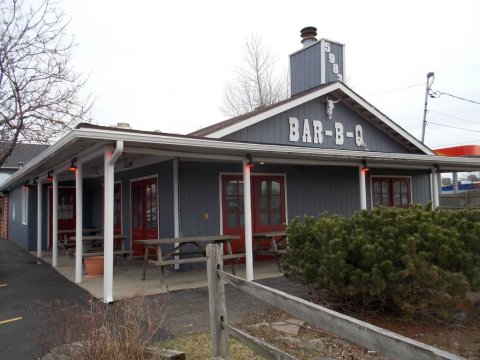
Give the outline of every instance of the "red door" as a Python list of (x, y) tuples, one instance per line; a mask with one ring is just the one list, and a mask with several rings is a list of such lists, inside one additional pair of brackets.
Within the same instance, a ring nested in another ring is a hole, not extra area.
[[(278, 231), (284, 230), (285, 218), (285, 198), (284, 177), (280, 176), (252, 176), (251, 180), (252, 192), (252, 230), (254, 234), (263, 232)], [(241, 175), (227, 175), (222, 177), (222, 199), (223, 233), (225, 234), (241, 236), (241, 239), (232, 242), (232, 248), (233, 252), (245, 252), (244, 237), (243, 178)]]
[(132, 221), (132, 233), (133, 245), (132, 243), (133, 256), (143, 255), (144, 251), (144, 246), (136, 243), (135, 240), (150, 239), (154, 239), (158, 238), (158, 227), (157, 204), (157, 178), (149, 178), (136, 181), (131, 183), (131, 195), (132, 203), (131, 207)]
[(243, 180), (242, 176), (232, 175), (222, 177), (222, 204), (223, 226), (223, 232), (224, 234), (240, 236), (240, 239), (232, 241), (232, 251), (235, 253), (240, 253), (245, 252), (244, 235), (244, 213)]
[[(75, 192), (75, 188), (64, 188), (58, 187), (58, 205), (57, 209), (58, 227), (58, 231), (65, 230), (70, 230), (75, 233), (76, 225), (76, 215)], [(53, 222), (53, 191), (50, 191), (50, 235), (49, 233), (50, 249), (52, 246)]]

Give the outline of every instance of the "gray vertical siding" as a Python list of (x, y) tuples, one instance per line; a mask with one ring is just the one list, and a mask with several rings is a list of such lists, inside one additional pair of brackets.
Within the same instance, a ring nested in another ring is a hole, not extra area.
[(9, 208), (8, 231), (9, 239), (17, 243), (29, 251), (29, 239), (28, 241), (29, 225), (22, 225), (22, 186), (18, 186), (9, 192)]
[[(325, 136), (325, 130), (332, 130), (335, 135), (335, 122), (339, 122), (343, 124), (344, 132), (354, 132), (356, 124), (361, 125), (363, 130), (363, 139), (367, 146), (369, 151), (373, 151), (393, 153), (411, 153), (411, 151), (374, 125), (369, 122), (344, 104), (340, 103), (335, 104), (333, 112), (333, 117), (330, 121), (325, 112), (325, 102), (327, 97), (323, 96), (296, 107), (253, 125), (235, 132), (224, 137), (227, 140), (256, 142), (261, 143), (290, 145), (306, 147), (339, 149), (352, 150), (365, 150), (355, 144), (355, 138), (344, 138), (344, 145), (336, 145), (334, 136)], [(324, 136), (322, 144), (304, 143), (301, 141), (301, 137), (303, 130), (304, 119), (308, 119), (310, 124), (311, 134), (313, 137), (312, 120), (320, 120), (322, 123)], [(289, 117), (294, 117), (298, 119), (299, 123), (300, 140), (292, 143), (289, 138), (290, 129), (289, 124)]]
[(337, 167), (333, 166), (309, 167), (303, 167), (299, 166), (294, 169), (289, 169), (287, 173), (287, 191), (288, 215), (289, 219), (306, 215), (317, 216), (325, 211), (331, 214), (337, 214), (346, 216), (350, 216), (360, 208), (359, 195), (359, 189), (358, 168), (354, 167)]
[(321, 75), (320, 77), (321, 65), (320, 57), (321, 49), (321, 43), (317, 42), (316, 44), (309, 46), (309, 47), (290, 56), (291, 86), (291, 94), (294, 95), (306, 90), (312, 88), (321, 84)]

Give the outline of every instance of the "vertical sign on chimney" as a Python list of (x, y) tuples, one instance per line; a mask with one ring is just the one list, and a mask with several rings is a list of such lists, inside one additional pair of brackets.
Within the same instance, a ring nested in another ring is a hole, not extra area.
[(320, 42), (321, 52), (320, 56), (321, 60), (321, 84), (337, 81), (345, 82), (344, 46), (344, 45), (336, 42), (325, 39), (321, 39)]

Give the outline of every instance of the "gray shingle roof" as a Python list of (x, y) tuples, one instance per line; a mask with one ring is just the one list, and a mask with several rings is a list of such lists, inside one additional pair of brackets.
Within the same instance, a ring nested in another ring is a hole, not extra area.
[(6, 160), (2, 166), (2, 168), (19, 168), (19, 162), (23, 162), (25, 164), (34, 158), (47, 148), (49, 145), (18, 143), (15, 147), (12, 153)]

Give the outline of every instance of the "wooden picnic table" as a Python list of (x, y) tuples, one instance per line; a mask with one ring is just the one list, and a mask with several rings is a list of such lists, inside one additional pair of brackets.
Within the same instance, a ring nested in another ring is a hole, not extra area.
[[(59, 249), (64, 249), (66, 254), (68, 258), (70, 254), (70, 250), (75, 248), (76, 243), (70, 239), (76, 234), (76, 229), (64, 229), (57, 231), (58, 237), (58, 245)], [(98, 234), (102, 230), (95, 228), (82, 228), (82, 234)]]
[[(104, 235), (87, 235), (82, 237), (82, 241), (84, 245), (82, 248), (83, 252), (83, 256), (93, 256), (90, 254), (99, 255), (103, 255)], [(126, 251), (124, 242), (129, 237), (126, 235), (120, 234), (116, 234), (113, 236), (114, 242), (114, 255), (122, 255), (125, 257), (131, 252), (127, 250)], [(76, 241), (76, 236), (71, 236), (70, 240), (74, 242)]]
[[(141, 244), (145, 246), (144, 263), (142, 280), (145, 280), (146, 272), (148, 264), (151, 263), (161, 267), (161, 283), (165, 284), (168, 291), (168, 287), (165, 282), (164, 271), (164, 267), (172, 265), (200, 262), (206, 262), (206, 244), (211, 243), (220, 243), (226, 245), (227, 255), (223, 255), (223, 260), (231, 260), (232, 273), (235, 274), (234, 260), (244, 257), (245, 253), (237, 254), (232, 253), (231, 241), (239, 238), (238, 236), (228, 235), (216, 235), (214, 236), (200, 236), (188, 237), (168, 238), (141, 240), (136, 240), (136, 243)], [(173, 244), (175, 248), (164, 255), (160, 246)], [(149, 249), (156, 250), (157, 256), (157, 260), (149, 260)], [(181, 249), (188, 245), (193, 245), (197, 251), (181, 252)], [(201, 255), (196, 257), (184, 259), (174, 258), (182, 255)]]
[[(283, 270), (280, 261), (280, 255), (286, 253), (286, 239), (287, 239), (285, 231), (274, 231), (270, 232), (257, 233), (253, 234), (253, 238), (255, 242), (254, 247), (254, 261), (257, 255), (272, 255), (275, 257), (279, 271), (283, 273)], [(269, 241), (270, 243), (268, 249), (260, 249), (260, 241)]]

